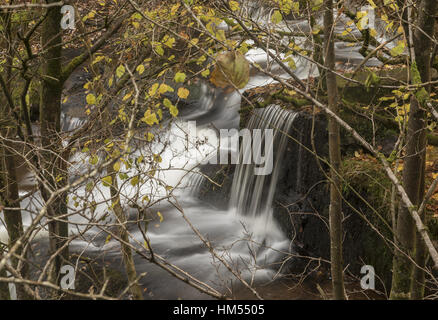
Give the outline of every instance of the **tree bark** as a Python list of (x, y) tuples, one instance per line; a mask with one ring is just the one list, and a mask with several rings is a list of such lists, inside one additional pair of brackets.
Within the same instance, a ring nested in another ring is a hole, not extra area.
[[(0, 132), (6, 139), (0, 146), (0, 192), (2, 205), (6, 207), (4, 210), (4, 218), (9, 238), (8, 245), (10, 249), (23, 234), (22, 214), (20, 209), (18, 183), (16, 175), (16, 167), (12, 151), (14, 148), (12, 141), (17, 135), (16, 128), (21, 125), (16, 123), (12, 115), (14, 107), (11, 97), (12, 61), (14, 56), (11, 23), (11, 14), (7, 12), (1, 15), (5, 31), (7, 51), (5, 70), (6, 80), (1, 84), (5, 95), (9, 95), (9, 102), (0, 108), (0, 114), (5, 125), (2, 124)], [(28, 266), (26, 262), (19, 263), (20, 260), (14, 257), (11, 262), (14, 268), (21, 266), (21, 270), (17, 270), (24, 278), (27, 274)], [(17, 285), (17, 299), (30, 299), (24, 290), (23, 286)], [(22, 248), (19, 248), (16, 253), (18, 256), (23, 254)]]
[[(341, 181), (339, 176), (341, 164), (340, 143), (340, 131), (338, 123), (330, 117), (328, 126), (329, 134), (330, 180), (331, 178), (330, 189), (330, 203), (329, 214), (330, 236), (331, 270), (334, 299), (341, 300), (345, 299), (342, 247), (342, 224), (343, 216), (342, 212)], [(333, 31), (334, 22), (333, 15), (333, 0), (325, 0), (324, 25), (325, 53), (326, 81), (329, 109), (336, 114), (338, 113), (336, 76), (333, 72), (335, 67), (335, 57)]]
[[(62, 159), (61, 150), (62, 148), (61, 141), (58, 135), (60, 131), (61, 101), (61, 97), (63, 84), (62, 79), (62, 67), (61, 63), (62, 45), (61, 29), (60, 24), (62, 16), (58, 7), (53, 7), (48, 9), (47, 17), (42, 26), (42, 46), (45, 51), (42, 71), (43, 75), (40, 109), (41, 140), (43, 148), (47, 150), (44, 154), (44, 162), (42, 166), (46, 182), (51, 188), (55, 190), (61, 187), (66, 183), (67, 175), (65, 161), (68, 159)], [(52, 212), (53, 216), (49, 217), (49, 229), (50, 249), (52, 254), (62, 247), (68, 239), (68, 227), (67, 218), (63, 216), (62, 221), (57, 221), (58, 216), (67, 214), (66, 195), (62, 194), (55, 202), (51, 209), (47, 212)], [(60, 275), (59, 271), (62, 265), (63, 261), (68, 261), (68, 247), (67, 245), (55, 259), (51, 273), (51, 281), (57, 283)], [(46, 188), (43, 192), (43, 197), (47, 198), (49, 192)], [(53, 0), (48, 0), (49, 3), (57, 2)]]
[[(421, 142), (420, 137), (424, 128), (424, 116), (423, 111), (419, 109), (419, 104), (416, 98), (412, 97), (408, 123), (406, 154), (404, 161), (403, 178), (403, 185), (409, 198), (414, 205), (419, 205), (419, 194), (421, 175), (419, 171), (423, 166), (423, 158), (419, 155), (423, 154), (424, 146)], [(395, 252), (393, 264), (393, 273), (391, 293), (391, 299), (408, 299), (410, 295), (410, 291), (412, 271), (412, 264), (406, 256), (398, 251)], [(401, 203), (397, 221), (397, 227), (396, 231), (397, 243), (402, 250), (411, 257), (414, 248), (415, 226), (414, 221), (409, 213), (408, 208)]]
[[(420, 268), (414, 268), (409, 258), (397, 251), (394, 256), (392, 285), (390, 299), (407, 299), (412, 298), (419, 299), (423, 297), (424, 279), (424, 274), (421, 269), (425, 264), (425, 248), (420, 234), (415, 231), (415, 223), (406, 207), (400, 204), (400, 210), (397, 221), (396, 237), (399, 245), (410, 257), (414, 258)], [(403, 185), (409, 198), (414, 206), (418, 206), (424, 197), (425, 183), (424, 178), (425, 174), (426, 138), (427, 113), (425, 110), (424, 105), (429, 95), (430, 87), (419, 89), (411, 99), (411, 103), (408, 122), (408, 130), (406, 138), (406, 152), (403, 173)], [(409, 38), (413, 39), (408, 47), (413, 47), (411, 73), (412, 83), (417, 84), (430, 81), (432, 42), (429, 37), (433, 36), (435, 19), (434, 15), (437, 9), (437, 2), (433, 0), (422, 0), (418, 7), (416, 28), (405, 28)], [(413, 18), (407, 16), (409, 22)], [(424, 220), (424, 215), (420, 218)]]
[[(438, 8), (437, 1), (430, 0), (426, 1), (422, 1), (419, 8), (418, 17), (418, 24), (421, 28), (414, 33), (414, 45), (418, 70), (420, 74), (422, 82), (427, 82), (431, 81), (431, 67), (433, 63), (432, 54), (434, 45), (431, 40), (435, 31), (435, 18)], [(420, 235), (417, 231), (415, 234), (415, 260), (418, 266), (414, 268), (413, 272), (411, 288), (411, 299), (422, 299), (424, 296), (424, 284), (425, 278), (423, 268), (425, 267), (426, 261), (426, 249)], [(424, 128), (420, 137), (420, 143), (424, 146), (423, 153), (419, 155), (422, 159), (421, 177), (419, 189), (419, 203), (423, 201), (425, 189), (425, 172), (426, 150), (427, 141), (425, 137), (426, 136), (427, 112), (424, 111), (423, 117), (425, 118), (424, 123)], [(422, 216), (423, 221), (427, 218), (424, 210)], [(430, 85), (425, 88), (429, 94), (431, 89)]]

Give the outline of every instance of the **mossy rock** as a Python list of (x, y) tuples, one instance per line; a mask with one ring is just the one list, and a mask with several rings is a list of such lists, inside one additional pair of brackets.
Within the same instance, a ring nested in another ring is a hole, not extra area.
[[(347, 158), (343, 163), (343, 171), (344, 179), (348, 181), (348, 185), (344, 183), (343, 190), (344, 198), (352, 200), (354, 206), (361, 212), (362, 216), (357, 218), (363, 221), (360, 225), (360, 227), (347, 222), (345, 229), (349, 232), (353, 231), (356, 236), (350, 241), (357, 241), (361, 243), (359, 255), (364, 264), (372, 265), (374, 268), (378, 277), (383, 280), (385, 286), (390, 285), (393, 252), (388, 243), (371, 228), (369, 224), (373, 225), (385, 239), (392, 240), (393, 236), (391, 225), (390, 203), (391, 187), (391, 183), (378, 163), (373, 159), (365, 155), (359, 155), (359, 157)], [(369, 203), (374, 209), (372, 209), (361, 200), (357, 193)], [(353, 212), (352, 215), (359, 215)], [(353, 192), (353, 189), (358, 193)]]

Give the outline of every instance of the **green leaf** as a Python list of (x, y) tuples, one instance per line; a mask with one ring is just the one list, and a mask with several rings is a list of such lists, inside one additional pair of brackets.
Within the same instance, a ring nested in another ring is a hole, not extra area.
[(177, 117), (177, 116), (179, 112), (177, 108), (177, 107), (172, 105), (169, 109), (170, 113), (173, 117)]
[(120, 65), (116, 70), (116, 76), (119, 78), (121, 78), (125, 72), (125, 69), (123, 65)]
[(99, 159), (97, 155), (93, 155), (89, 160), (89, 162), (90, 164), (95, 165), (97, 164)]
[(173, 105), (172, 104), (169, 99), (165, 98), (163, 101), (163, 105), (168, 108), (169, 108)]
[(164, 50), (161, 45), (156, 45), (155, 47), (155, 51), (158, 55), (163, 56), (164, 54)]
[(133, 176), (135, 177), (131, 178), (130, 184), (133, 186), (136, 186), (139, 182), (139, 177), (137, 176)]
[(158, 83), (154, 83), (151, 88), (150, 88), (148, 93), (149, 95), (149, 96), (153, 97), (156, 93), (159, 87), (159, 84)]
[(141, 75), (145, 70), (145, 68), (143, 64), (140, 64), (136, 69), (137, 72)]
[(109, 176), (104, 177), (101, 179), (103, 183), (104, 186), (106, 187), (110, 187), (112, 184), (112, 178), (109, 174)]
[(164, 221), (164, 218), (160, 211), (158, 211), (157, 214), (160, 220), (160, 223)]
[(179, 83), (183, 83), (184, 82), (186, 78), (186, 74), (181, 72), (177, 72), (174, 77), (175, 82)]
[(141, 120), (147, 124), (151, 126), (154, 124), (158, 124), (159, 123), (155, 113), (151, 112), (151, 111), (149, 108), (145, 113), (143, 118)]
[(277, 24), (283, 20), (283, 17), (280, 11), (276, 10), (275, 10), (271, 17), (271, 22), (274, 22), (272, 23)]
[(87, 192), (91, 192), (92, 191), (94, 187), (94, 183), (91, 181), (87, 183), (86, 186), (86, 190)]
[(390, 52), (393, 57), (398, 56), (402, 54), (405, 50), (405, 43), (403, 41), (399, 41), (396, 47), (392, 48)]

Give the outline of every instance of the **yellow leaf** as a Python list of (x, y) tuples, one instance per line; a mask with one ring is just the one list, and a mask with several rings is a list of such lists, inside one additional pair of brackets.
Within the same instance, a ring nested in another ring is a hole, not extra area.
[(180, 83), (184, 82), (186, 77), (185, 73), (177, 72), (174, 77), (175, 82)]
[(234, 11), (240, 10), (239, 9), (239, 3), (236, 1), (229, 1), (229, 5), (231, 10)]
[(150, 132), (148, 132), (147, 135), (147, 141), (149, 142), (153, 140), (154, 138), (154, 134), (153, 134)]
[(177, 107), (172, 105), (169, 109), (170, 113), (173, 117), (176, 117), (177, 116), (179, 112), (177, 108)]
[(93, 94), (89, 94), (86, 96), (86, 100), (87, 104), (92, 105), (94, 105), (96, 102), (96, 98)]
[(105, 56), (100, 55), (98, 56), (93, 60), (92, 64), (95, 64), (105, 59)]
[(131, 92), (127, 94), (123, 97), (122, 101), (126, 101), (127, 100), (132, 96), (132, 92)]
[(163, 222), (164, 218), (162, 214), (160, 214), (162, 213), (158, 211), (157, 214), (160, 220), (160, 223)]
[(145, 113), (143, 118), (141, 120), (145, 122), (147, 124), (151, 126), (155, 123), (156, 124), (158, 124), (159, 123), (155, 113), (151, 112), (151, 111), (149, 108)]
[(177, 93), (180, 98), (185, 99), (189, 96), (190, 91), (188, 89), (184, 88), (182, 88), (182, 87), (178, 89), (178, 93)]
[(149, 88), (149, 92), (148, 92), (151, 97), (153, 97), (156, 93), (159, 86), (159, 84), (158, 83), (154, 83), (150, 89)]
[(145, 68), (143, 64), (140, 64), (136, 69), (137, 72), (141, 75), (145, 70)]
[(116, 70), (116, 74), (118, 78), (121, 78), (125, 72), (125, 69), (123, 65), (120, 65)]
[(275, 10), (271, 17), (271, 21), (275, 24), (276, 24), (282, 21), (283, 19), (281, 12), (277, 10)]
[(173, 91), (174, 90), (167, 85), (163, 83), (162, 83), (159, 88), (158, 90), (160, 94), (164, 94), (164, 93)]
[(176, 3), (173, 7), (172, 5), (171, 11), (171, 15), (173, 16), (175, 15), (177, 11), (180, 6), (179, 2), (177, 5)]
[(210, 71), (211, 70), (207, 69), (203, 71), (202, 70), (201, 74), (203, 77), (207, 77), (210, 73)]

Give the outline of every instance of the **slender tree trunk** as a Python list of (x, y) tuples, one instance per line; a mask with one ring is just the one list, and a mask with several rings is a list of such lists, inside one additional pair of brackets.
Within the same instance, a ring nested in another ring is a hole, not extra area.
[[(433, 47), (434, 45), (430, 39), (434, 35), (436, 15), (438, 8), (437, 1), (429, 0), (421, 2), (418, 14), (418, 24), (421, 30), (417, 30), (414, 34), (414, 45), (416, 56), (416, 60), (419, 73), (423, 82), (429, 82), (431, 79), (431, 67), (433, 63)], [(424, 296), (424, 284), (425, 278), (423, 269), (425, 266), (427, 257), (425, 247), (420, 234), (416, 231), (415, 238), (415, 260), (419, 268), (414, 268), (412, 280), (411, 291), (411, 299), (422, 299)], [(424, 116), (424, 128), (420, 137), (420, 142), (424, 147), (423, 152), (420, 156), (422, 159), (422, 164), (421, 177), (419, 189), (419, 203), (423, 200), (425, 189), (425, 172), (426, 150), (427, 141), (426, 134), (427, 113), (425, 111)], [(429, 94), (431, 89), (430, 85), (425, 88)], [(424, 211), (422, 218), (424, 222), (426, 216)]]
[[(423, 299), (424, 295), (424, 289), (425, 275), (423, 270), (421, 269), (425, 267), (426, 261), (426, 254), (427, 252), (426, 247), (418, 231), (415, 234), (415, 243), (414, 250), (415, 254), (414, 258), (416, 263), (417, 263), (418, 267), (414, 267), (413, 271), (411, 287), (411, 299), (418, 300)], [(425, 177), (426, 155), (426, 151), (424, 148), (422, 156), (422, 167), (420, 171), (421, 176), (419, 192), (419, 202), (423, 201), (425, 189)], [(427, 143), (426, 136), (426, 130), (422, 130), (421, 142), (425, 147)], [(423, 210), (421, 218), (424, 221), (426, 217), (426, 210)]]
[[(10, 300), (9, 284), (6, 282), (0, 282), (0, 300)], [(0, 277), (7, 277), (6, 269), (4, 268), (0, 270)], [(0, 249), (0, 259), (4, 258), (3, 257), (3, 253), (1, 247)]]
[[(4, 217), (9, 239), (9, 247), (12, 247), (23, 234), (22, 214), (20, 209), (18, 183), (16, 175), (16, 167), (12, 151), (14, 147), (11, 141), (16, 137), (16, 132), (13, 128), (20, 125), (15, 122), (12, 116), (13, 102), (5, 104), (0, 109), (0, 114), (4, 122), (11, 124), (3, 126), (0, 131), (7, 140), (2, 142), (0, 146), (0, 166), (1, 170), (0, 175), (0, 192), (3, 204), (7, 209), (4, 210)], [(11, 14), (8, 12), (1, 15), (5, 29), (7, 51), (5, 69), (6, 81), (4, 89), (11, 95), (12, 62), (14, 56), (11, 23)], [(13, 257), (12, 264), (15, 269), (21, 266), (20, 270), (16, 269), (24, 278), (27, 273), (28, 267), (27, 263), (22, 261), (19, 265), (19, 259)], [(26, 294), (22, 285), (17, 285), (17, 299), (27, 299), (31, 298)], [(19, 257), (23, 252), (21, 247), (16, 253)], [(25, 254), (23, 258), (27, 258)]]
[[(43, 76), (40, 109), (41, 140), (43, 148), (47, 150), (44, 155), (44, 165), (43, 163), (44, 177), (51, 188), (56, 189), (63, 186), (66, 182), (67, 176), (65, 161), (69, 159), (62, 159), (61, 151), (62, 147), (61, 142), (58, 135), (60, 131), (61, 98), (63, 83), (61, 78), (62, 72), (61, 60), (62, 46), (61, 28), (60, 27), (61, 15), (59, 7), (53, 7), (48, 9), (48, 15), (43, 24), (42, 31), (42, 45), (45, 52), (43, 66)], [(54, 216), (50, 217), (49, 227), (50, 249), (53, 254), (67, 242), (68, 235), (68, 223), (56, 220), (58, 216), (67, 214), (66, 198), (65, 194), (58, 197), (49, 211)], [(63, 262), (68, 260), (68, 246), (55, 258), (51, 274), (51, 280), (57, 283), (60, 275), (59, 272)], [(43, 190), (43, 197), (47, 198), (48, 190)], [(56, 2), (56, 0), (49, 0), (48, 3)], [(62, 220), (68, 219), (63, 216)]]
[(111, 191), (112, 207), (119, 224), (118, 232), (120, 237), (123, 242), (121, 242), (121, 248), (123, 259), (125, 266), (130, 287), (130, 291), (133, 296), (134, 300), (142, 300), (143, 298), (141, 287), (136, 283), (137, 279), (137, 275), (131, 249), (126, 243), (129, 243), (129, 236), (127, 230), (127, 220), (124, 212), (120, 202), (120, 198), (119, 193), (117, 179), (117, 174), (111, 165), (107, 170), (108, 175), (111, 176), (111, 185), (110, 189)]
[[(420, 235), (416, 233), (414, 222), (406, 207), (400, 205), (400, 211), (398, 217), (396, 234), (399, 246), (410, 256), (415, 259), (420, 268), (413, 270), (413, 266), (409, 259), (397, 251), (394, 256), (392, 285), (390, 299), (407, 299), (412, 298), (419, 299), (423, 297), (424, 277), (423, 269), (425, 262), (424, 246)], [(428, 98), (430, 87), (418, 89), (412, 99), (409, 113), (406, 152), (403, 173), (403, 185), (412, 203), (418, 207), (424, 196), (425, 185), (424, 187), (426, 144), (425, 134), (427, 119), (424, 104)], [(415, 49), (411, 52), (412, 58), (411, 75), (413, 84), (418, 84), (430, 81), (432, 42), (429, 37), (433, 37), (435, 16), (438, 6), (436, 0), (422, 0), (417, 7), (418, 11), (416, 24), (417, 28), (404, 27), (409, 39), (413, 39), (408, 47)], [(412, 20), (412, 16), (407, 15), (408, 22)]]
[[(419, 155), (423, 153), (424, 147), (420, 142), (421, 133), (424, 127), (423, 111), (419, 109), (419, 104), (416, 98), (412, 97), (408, 123), (406, 154), (404, 161), (403, 178), (403, 185), (410, 199), (414, 205), (418, 205), (421, 174), (419, 170), (422, 166), (422, 159)], [(412, 265), (408, 258), (396, 250), (393, 263), (393, 273), (391, 293), (391, 299), (408, 299), (410, 291), (412, 271)], [(414, 246), (415, 228), (414, 221), (406, 207), (400, 204), (400, 210), (398, 216), (396, 233), (399, 247), (407, 254), (412, 256)]]
[[(330, 117), (328, 126), (329, 134), (330, 178), (331, 178), (330, 191), (330, 203), (329, 214), (330, 234), (331, 270), (334, 299), (341, 300), (345, 299), (342, 248), (342, 223), (343, 217), (342, 213), (341, 180), (339, 176), (341, 165), (340, 142), (340, 131), (339, 126), (335, 120)], [(324, 0), (324, 6), (325, 10), (324, 15), (325, 62), (325, 66), (329, 69), (326, 72), (326, 82), (328, 98), (328, 106), (334, 113), (338, 114), (336, 75), (332, 72), (335, 67), (335, 57), (333, 31), (333, 0)]]

